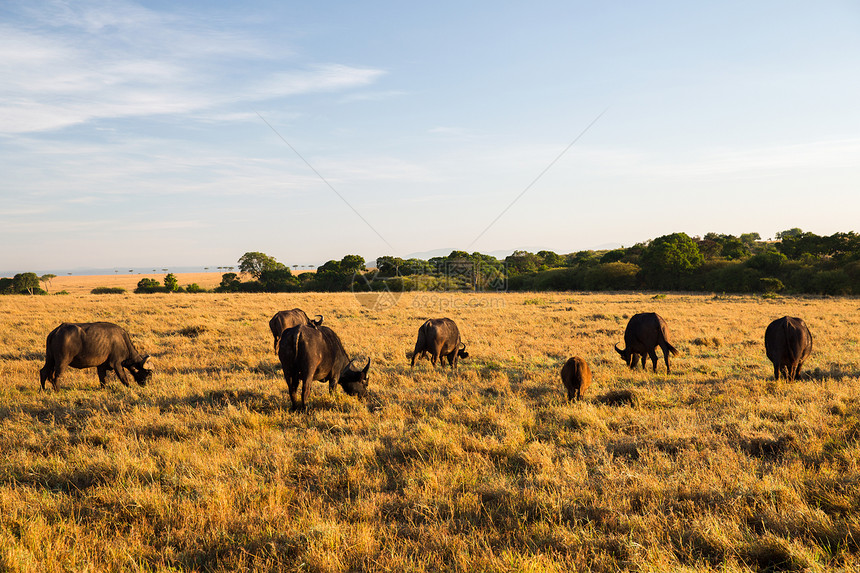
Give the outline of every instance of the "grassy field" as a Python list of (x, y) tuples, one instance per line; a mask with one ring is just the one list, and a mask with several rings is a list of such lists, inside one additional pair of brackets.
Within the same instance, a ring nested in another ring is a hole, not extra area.
[[(0, 571), (859, 571), (860, 560), (860, 301), (853, 299), (729, 297), (637, 294), (534, 294), (405, 294), (391, 310), (368, 309), (349, 294), (253, 295), (136, 295), (2, 296), (0, 302)], [(363, 403), (317, 383), (305, 415), (293, 415), (267, 323), (276, 311), (296, 307), (324, 316), (351, 355), (372, 360), (369, 398)], [(95, 369), (70, 372), (61, 391), (38, 392), (45, 337), (61, 321), (111, 320), (127, 328), (139, 350), (153, 355), (157, 371), (150, 386), (125, 388), (111, 373), (107, 390), (99, 389)], [(613, 349), (631, 315), (655, 310), (668, 321), (671, 341), (679, 350), (670, 374), (628, 370)], [(816, 342), (802, 380), (774, 383), (762, 342), (765, 325), (784, 314), (804, 317)], [(442, 316), (456, 319), (471, 355), (456, 374), (431, 368), (425, 359), (409, 370), (407, 357), (423, 319)], [(562, 363), (573, 354), (586, 358), (595, 378), (582, 403), (567, 403), (559, 374)]]
[[(133, 292), (140, 280), (144, 278), (150, 278), (162, 283), (167, 272), (152, 272), (154, 273), (136, 274), (92, 275), (81, 276), (77, 275), (61, 275), (51, 280), (49, 288), (50, 293), (65, 291), (71, 294), (88, 294), (96, 287), (114, 287), (125, 288), (129, 293)], [(222, 277), (222, 272), (201, 272), (197, 273), (176, 273), (177, 280), (183, 288), (194, 283), (204, 289), (212, 289), (220, 285)], [(44, 288), (45, 284), (39, 284)]]

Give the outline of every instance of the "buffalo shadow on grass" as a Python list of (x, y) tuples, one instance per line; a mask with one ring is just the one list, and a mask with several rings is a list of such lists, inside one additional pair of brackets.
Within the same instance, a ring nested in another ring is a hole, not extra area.
[(831, 379), (835, 381), (840, 381), (846, 378), (855, 378), (860, 377), (860, 370), (850, 366), (848, 370), (844, 370), (842, 365), (836, 364), (830, 364), (825, 368), (817, 367), (810, 369), (803, 369), (797, 379), (803, 381), (822, 381), (827, 379)]
[(179, 397), (167, 397), (155, 399), (155, 403), (162, 412), (172, 411), (181, 407), (203, 408), (214, 410), (222, 410), (232, 406), (238, 409), (244, 408), (250, 411), (263, 414), (269, 414), (279, 411), (288, 411), (291, 406), (289, 396), (280, 393), (272, 394), (249, 390), (223, 389), (225, 390), (209, 390), (201, 394)]
[[(285, 392), (266, 393), (254, 390), (236, 389), (224, 389), (220, 390), (209, 390), (201, 394), (179, 397), (167, 397), (155, 399), (155, 404), (163, 413), (186, 407), (214, 410), (222, 410), (232, 407), (266, 415), (281, 412), (291, 412), (292, 404), (289, 395)], [(313, 391), (308, 410), (333, 411), (342, 411), (351, 407), (339, 401), (322, 399), (313, 400)], [(374, 393), (369, 392), (366, 401), (369, 411), (374, 412), (382, 408), (383, 404), (382, 400)], [(327, 384), (315, 382), (319, 389), (327, 391)]]
[(28, 352), (24, 351), (17, 353), (6, 353), (0, 354), (0, 360), (7, 361), (44, 361), (46, 357), (44, 349), (40, 351), (32, 351)]
[(634, 408), (639, 408), (641, 400), (638, 393), (632, 390), (626, 389), (615, 389), (594, 397), (592, 401), (597, 404), (600, 404), (612, 407), (619, 407), (628, 406)]

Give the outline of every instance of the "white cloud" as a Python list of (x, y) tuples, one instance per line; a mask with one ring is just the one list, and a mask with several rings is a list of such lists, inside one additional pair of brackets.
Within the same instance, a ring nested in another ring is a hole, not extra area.
[(199, 24), (194, 28), (128, 3), (84, 3), (85, 8), (51, 5), (45, 16), (25, 26), (0, 25), (0, 135), (54, 130), (99, 119), (202, 112), (231, 113), (219, 107), (307, 93), (345, 90), (368, 86), (383, 74), (382, 70), (336, 64), (303, 64), (285, 59), (284, 50), (272, 51), (258, 41), (233, 32), (214, 31)]

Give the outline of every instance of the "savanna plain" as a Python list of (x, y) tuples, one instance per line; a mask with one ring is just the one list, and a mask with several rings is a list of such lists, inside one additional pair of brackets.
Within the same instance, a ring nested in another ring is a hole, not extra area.
[[(640, 293), (406, 294), (395, 300), (358, 299), (351, 294), (207, 294), (1, 296), (0, 306), (0, 569), (11, 571), (860, 571), (860, 300), (852, 298), (778, 298)], [(276, 311), (297, 307), (325, 317), (353, 358), (372, 360), (369, 395), (363, 402), (316, 382), (306, 414), (293, 414), (267, 321)], [(100, 389), (95, 369), (68, 372), (59, 391), (39, 392), (38, 370), (44, 363), (45, 337), (59, 322), (112, 321), (127, 329), (139, 351), (153, 355), (156, 372), (148, 386), (126, 388), (110, 373), (107, 389)], [(669, 324), (669, 340), (679, 349), (670, 373), (628, 369), (613, 349), (633, 313), (657, 311)], [(762, 344), (767, 323), (786, 314), (805, 318), (814, 338), (813, 352), (799, 381), (775, 381)], [(457, 321), (469, 354), (455, 374), (421, 359), (411, 371), (407, 360), (423, 320), (443, 315)], [(586, 358), (595, 379), (580, 403), (568, 403), (558, 372), (573, 354)]]

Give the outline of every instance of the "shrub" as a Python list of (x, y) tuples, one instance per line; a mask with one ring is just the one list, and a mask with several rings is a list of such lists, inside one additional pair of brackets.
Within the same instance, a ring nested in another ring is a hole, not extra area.
[(216, 289), (217, 292), (235, 292), (239, 290), (241, 282), (236, 273), (231, 272), (222, 274), (222, 279), (220, 285)]
[(672, 289), (681, 287), (683, 278), (691, 274), (703, 264), (704, 258), (699, 249), (697, 243), (684, 233), (675, 233), (656, 238), (646, 248), (641, 256), (640, 263), (648, 288), (667, 288)]
[(635, 264), (620, 262), (610, 262), (588, 269), (585, 275), (585, 287), (589, 290), (631, 290), (635, 288), (637, 284), (637, 276), (641, 269)]
[(851, 293), (851, 282), (847, 273), (841, 269), (821, 271), (816, 274), (813, 280), (813, 284), (815, 285), (815, 289), (818, 293), (832, 295), (842, 295)]
[(123, 294), (127, 292), (126, 288), (118, 287), (96, 287), (91, 290), (91, 294)]
[(172, 273), (168, 273), (164, 278), (164, 287), (167, 292), (176, 292), (180, 290), (180, 289), (177, 277)]
[(137, 287), (134, 292), (137, 293), (144, 293), (165, 292), (158, 281), (153, 279), (147, 278), (143, 278), (138, 282)]
[(785, 288), (783, 283), (779, 279), (768, 277), (764, 277), (759, 280), (759, 291), (766, 293), (776, 293), (781, 292)]
[(782, 266), (788, 259), (785, 255), (777, 251), (767, 251), (750, 257), (746, 262), (748, 267), (765, 272), (769, 274), (774, 274), (778, 272)]

